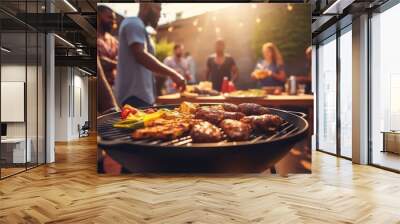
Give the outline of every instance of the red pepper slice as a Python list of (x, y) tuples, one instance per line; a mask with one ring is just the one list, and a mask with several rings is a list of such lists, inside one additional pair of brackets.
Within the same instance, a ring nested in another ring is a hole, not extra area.
[(124, 107), (122, 109), (121, 113), (121, 117), (122, 119), (126, 119), (129, 115), (130, 114), (136, 114), (138, 112), (137, 109), (129, 105), (124, 105)]

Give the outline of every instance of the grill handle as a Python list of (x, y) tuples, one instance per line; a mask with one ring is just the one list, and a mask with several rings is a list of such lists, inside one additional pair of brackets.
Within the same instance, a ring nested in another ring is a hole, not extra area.
[(285, 111), (291, 114), (299, 116), (303, 118), (306, 118), (307, 116), (308, 115), (302, 112), (292, 111)]

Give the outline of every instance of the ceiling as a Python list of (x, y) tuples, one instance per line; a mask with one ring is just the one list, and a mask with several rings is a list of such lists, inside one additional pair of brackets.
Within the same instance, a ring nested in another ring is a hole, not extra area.
[[(54, 32), (68, 42), (76, 46), (73, 48), (67, 43), (59, 38), (56, 38), (56, 63), (63, 65), (72, 62), (78, 66), (81, 64), (95, 71), (96, 56), (96, 9), (97, 3), (127, 2), (132, 3), (132, 0), (119, 1), (85, 0), (47, 0), (47, 7), (44, 0), (0, 0), (0, 24), (2, 32), (2, 45), (14, 49), (12, 54), (17, 57), (21, 57), (26, 54), (25, 49), (25, 37), (17, 34), (25, 31)], [(266, 2), (284, 2), (299, 3), (304, 2), (312, 4), (313, 20), (312, 18), (313, 38), (315, 39), (325, 33), (341, 19), (349, 14), (354, 15), (369, 8), (372, 8), (385, 2), (387, 0), (308, 0), (302, 1), (294, 0), (290, 1), (274, 0)], [(31, 38), (27, 37), (28, 45), (27, 51), (28, 55), (37, 51), (34, 43), (30, 43)], [(165, 6), (165, 10), (178, 10), (176, 1)], [(181, 9), (195, 13), (200, 10), (189, 9), (182, 6)], [(129, 10), (130, 14), (134, 13), (135, 9), (133, 8)], [(328, 8), (330, 13), (327, 15), (323, 14)], [(84, 53), (78, 54), (77, 49), (81, 49), (79, 51)], [(123, 11), (118, 12), (123, 15)]]
[[(19, 61), (24, 60), (27, 55), (29, 59), (36, 56), (37, 46), (36, 39), (31, 43), (31, 39), (39, 33), (48, 32), (55, 32), (60, 38), (55, 38), (55, 43), (56, 65), (62, 64), (85, 67), (89, 70), (95, 71), (96, 51), (96, 9), (97, 1), (89, 0), (47, 0), (47, 6), (45, 0), (0, 0), (0, 22), (2, 34), (2, 46), (6, 47), (12, 51), (8, 53), (2, 52), (2, 55), (6, 54), (9, 59), (13, 61)], [(28, 34), (32, 31), (35, 35)]]

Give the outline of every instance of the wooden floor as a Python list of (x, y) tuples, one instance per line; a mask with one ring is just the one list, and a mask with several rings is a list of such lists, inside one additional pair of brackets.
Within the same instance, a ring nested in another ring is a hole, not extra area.
[(400, 223), (400, 175), (368, 166), (351, 165), (351, 162), (318, 152), (313, 152), (312, 175), (291, 175), (287, 178), (276, 176), (243, 175), (228, 176), (99, 176), (96, 172), (96, 145), (95, 138), (88, 138), (82, 141), (57, 145), (57, 163), (42, 167), (0, 181), (0, 223), (180, 223), (386, 223)]
[(374, 164), (375, 164), (393, 169), (398, 170), (400, 170), (400, 155), (398, 154), (393, 153), (389, 152), (383, 152), (376, 150), (373, 153), (373, 157), (372, 159)]

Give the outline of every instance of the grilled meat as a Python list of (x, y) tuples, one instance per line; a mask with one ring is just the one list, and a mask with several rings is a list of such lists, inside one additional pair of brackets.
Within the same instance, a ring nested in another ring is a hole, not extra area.
[(225, 111), (234, 112), (239, 112), (239, 107), (237, 105), (230, 103), (223, 103), (222, 106)]
[(266, 114), (270, 111), (268, 109), (258, 104), (252, 103), (242, 103), (238, 105), (239, 111), (243, 113), (248, 116), (253, 115), (259, 115)]
[(258, 115), (260, 115), (269, 114), (270, 112), (268, 108), (262, 106), (258, 108), (257, 111)]
[(252, 131), (251, 125), (247, 123), (236, 120), (228, 119), (226, 119), (221, 122), (220, 126), (223, 130), (224, 132), (231, 140), (238, 141), (248, 140)]
[[(218, 142), (223, 139), (222, 130), (224, 131), (230, 140), (237, 141), (248, 140), (253, 130), (263, 131), (269, 133), (274, 131), (285, 121), (279, 116), (268, 114), (269, 110), (257, 104), (249, 103), (243, 103), (238, 105), (227, 103), (216, 105), (199, 107), (197, 104), (187, 103), (183, 103), (180, 108), (176, 108), (172, 110), (159, 109), (164, 110), (161, 116), (156, 119), (145, 118), (133, 124), (132, 129), (136, 129), (132, 134), (132, 138), (136, 140), (143, 139), (157, 139), (164, 140), (177, 139), (188, 134), (191, 136), (194, 142)], [(145, 113), (153, 112), (157, 109), (145, 109)]]
[(146, 127), (150, 127), (164, 125), (169, 125), (177, 123), (186, 123), (190, 124), (191, 127), (195, 123), (199, 121), (195, 119), (190, 118), (192, 117), (188, 117), (174, 118), (167, 117), (165, 118), (160, 118), (152, 121), (148, 121), (146, 124)]
[(219, 128), (212, 124), (206, 121), (202, 121), (196, 124), (195, 124), (191, 130), (190, 134), (192, 138), (193, 142), (203, 143), (216, 142), (220, 142), (222, 138), (222, 134)]
[(195, 118), (207, 121), (213, 124), (218, 125), (222, 120), (226, 119), (230, 119), (239, 120), (245, 116), (243, 113), (239, 112), (232, 112), (226, 111), (211, 107), (202, 107), (197, 110), (195, 114)]
[(165, 119), (165, 123), (161, 124), (160, 123), (156, 125), (147, 127), (133, 131), (132, 138), (136, 140), (143, 139), (149, 139), (147, 138), (156, 139), (163, 139), (161, 140), (175, 139), (180, 137), (189, 131), (192, 125), (190, 122), (179, 121), (171, 122)]
[(271, 132), (276, 130), (280, 125), (284, 123), (284, 120), (280, 117), (276, 115), (266, 114), (262, 114), (264, 115), (256, 115), (243, 117), (240, 121), (244, 122), (251, 125), (253, 127), (252, 128), (267, 132)]
[(195, 114), (195, 118), (198, 119), (204, 120), (216, 125), (218, 125), (223, 119), (223, 115), (220, 110), (218, 110), (208, 107), (202, 107), (198, 109)]
[(246, 115), (240, 112), (233, 112), (221, 111), (223, 115), (223, 119), (228, 119), (239, 120), (245, 116)]

